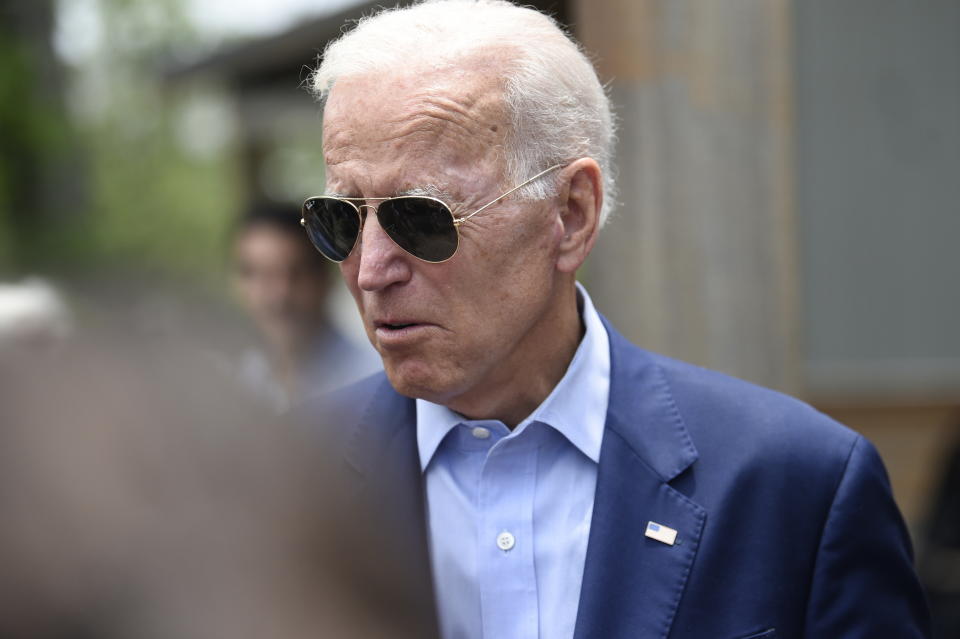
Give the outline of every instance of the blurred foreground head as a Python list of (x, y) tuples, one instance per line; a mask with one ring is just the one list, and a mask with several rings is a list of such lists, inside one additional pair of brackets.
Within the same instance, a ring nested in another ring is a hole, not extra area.
[(349, 489), (332, 470), (317, 435), (274, 421), (189, 346), (153, 348), (114, 332), (110, 339), (63, 345), (58, 351), (16, 352), (0, 361), (0, 520), (0, 637), (17, 639), (200, 639), (342, 637), (430, 637), (417, 611), (418, 596), (405, 582), (406, 567), (377, 532), (369, 515), (346, 505)]

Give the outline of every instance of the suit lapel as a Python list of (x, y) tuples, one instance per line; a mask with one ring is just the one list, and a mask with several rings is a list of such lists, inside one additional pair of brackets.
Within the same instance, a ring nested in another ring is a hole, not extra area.
[[(362, 478), (363, 486), (367, 488), (369, 482), (390, 473), (390, 480), (402, 482), (398, 488), (408, 493), (418, 492), (420, 481), (418, 455), (416, 444), (416, 417), (414, 401), (398, 394), (389, 383), (385, 375), (380, 375), (374, 390), (362, 400), (369, 402), (359, 422), (347, 437), (344, 447), (344, 455), (347, 462)], [(355, 410), (356, 406), (351, 406), (349, 410)], [(412, 493), (405, 496), (412, 499)]]
[(399, 534), (426, 558), (426, 538), (425, 505), (416, 436), (415, 401), (397, 394), (384, 376), (360, 422), (347, 441), (344, 452), (347, 463), (359, 474), (355, 488), (358, 498), (373, 501), (378, 509), (383, 509), (389, 521), (397, 522), (400, 527)]
[(353, 491), (358, 502), (366, 505), (376, 517), (376, 525), (389, 524), (389, 550), (396, 556), (385, 558), (393, 570), (403, 570), (402, 589), (414, 599), (407, 603), (411, 619), (423, 624), (416, 637), (438, 637), (427, 537), (424, 494), (417, 447), (415, 401), (397, 394), (384, 375), (382, 380), (360, 422), (345, 441), (344, 454), (347, 465), (355, 471)]
[[(630, 344), (604, 320), (611, 342), (611, 384), (608, 414), (601, 452), (593, 516), (581, 592), (575, 639), (663, 638), (667, 637), (693, 564), (707, 512), (667, 484), (697, 460), (697, 453), (675, 406), (665, 377), (650, 355)], [(677, 530), (677, 541), (671, 545), (644, 536), (649, 521)]]

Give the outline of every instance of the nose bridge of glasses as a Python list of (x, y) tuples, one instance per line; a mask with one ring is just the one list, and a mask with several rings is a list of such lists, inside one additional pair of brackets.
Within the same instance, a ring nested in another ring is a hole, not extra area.
[(360, 242), (362, 242), (363, 235), (370, 232), (371, 225), (369, 221), (370, 216), (367, 215), (367, 210), (374, 213), (373, 219), (377, 228), (389, 238), (389, 235), (380, 224), (380, 220), (378, 216), (378, 209), (381, 204), (393, 198), (369, 198), (376, 203), (370, 204), (362, 200), (353, 202), (361, 217)]
[[(351, 198), (339, 197), (341, 198), (336, 198), (348, 203), (358, 210), (358, 212), (363, 212), (364, 209), (368, 209), (376, 213), (380, 205), (384, 202), (396, 198), (392, 197), (385, 197), (363, 198), (359, 197), (355, 198)], [(368, 203), (370, 202), (374, 202), (374, 204)]]

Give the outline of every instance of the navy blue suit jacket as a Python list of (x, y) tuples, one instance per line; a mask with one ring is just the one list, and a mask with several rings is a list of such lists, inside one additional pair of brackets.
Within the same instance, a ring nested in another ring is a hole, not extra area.
[[(809, 639), (908, 638), (929, 636), (928, 612), (913, 569), (909, 538), (893, 500), (884, 468), (871, 443), (796, 399), (634, 347), (607, 323), (611, 346), (611, 387), (575, 639), (702, 639), (805, 638)], [(422, 482), (416, 443), (415, 403), (395, 393), (382, 373), (350, 389), (345, 454), (362, 492), (377, 493), (399, 529), (408, 532), (409, 554), (424, 569), (419, 577), (429, 583)], [(679, 531), (673, 546), (644, 536), (650, 520)]]

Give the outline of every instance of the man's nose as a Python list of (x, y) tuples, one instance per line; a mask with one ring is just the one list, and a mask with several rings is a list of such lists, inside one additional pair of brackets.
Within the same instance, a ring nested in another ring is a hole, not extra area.
[(380, 225), (374, 211), (368, 207), (360, 238), (359, 255), (358, 287), (366, 291), (373, 291), (383, 289), (393, 284), (405, 282), (412, 276), (411, 256), (397, 246)]

